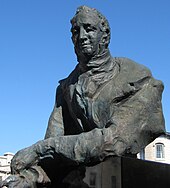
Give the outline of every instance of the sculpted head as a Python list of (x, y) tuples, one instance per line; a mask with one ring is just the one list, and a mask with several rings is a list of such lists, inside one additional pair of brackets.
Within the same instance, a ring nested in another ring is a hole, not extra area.
[(93, 57), (97, 55), (99, 55), (103, 53), (107, 50), (110, 40), (110, 28), (108, 22), (104, 16), (99, 12), (96, 9), (90, 8), (86, 6), (82, 6), (78, 8), (76, 13), (74, 17), (72, 18), (71, 22), (72, 26), (71, 30), (72, 34), (72, 39), (74, 46), (76, 54), (77, 54), (78, 60), (89, 60)]

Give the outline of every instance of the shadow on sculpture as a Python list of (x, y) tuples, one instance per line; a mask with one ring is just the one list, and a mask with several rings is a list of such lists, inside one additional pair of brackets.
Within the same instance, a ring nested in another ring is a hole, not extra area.
[(163, 88), (162, 82), (153, 78), (151, 73), (146, 67), (142, 66), (127, 58), (112, 57), (108, 47), (110, 40), (110, 30), (108, 22), (104, 16), (95, 9), (90, 8), (86, 6), (80, 6), (71, 21), (72, 26), (71, 30), (74, 47), (78, 62), (76, 67), (66, 79), (60, 81), (56, 94), (56, 102), (48, 123), (45, 139), (40, 141), (29, 147), (17, 152), (12, 161), (11, 165), (12, 175), (7, 178), (2, 184), (8, 187), (25, 188), (47, 187), (74, 188), (88, 187), (88, 185), (82, 181), (85, 173), (85, 166), (91, 166), (101, 162), (110, 156), (134, 156), (143, 148), (157, 137), (165, 132), (164, 120), (162, 112), (161, 99)]

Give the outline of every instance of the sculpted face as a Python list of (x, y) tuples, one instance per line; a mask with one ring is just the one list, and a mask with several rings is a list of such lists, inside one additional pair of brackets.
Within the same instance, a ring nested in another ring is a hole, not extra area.
[(92, 57), (97, 54), (99, 53), (100, 49), (99, 44), (101, 40), (103, 33), (100, 28), (100, 21), (97, 15), (92, 12), (81, 12), (76, 16), (72, 25), (72, 30), (71, 28), (72, 34), (72, 38), (75, 48), (76, 54), (79, 56), (85, 56)]

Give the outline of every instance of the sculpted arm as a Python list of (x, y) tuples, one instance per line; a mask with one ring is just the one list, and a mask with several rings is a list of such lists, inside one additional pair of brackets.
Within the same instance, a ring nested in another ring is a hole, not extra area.
[(152, 78), (147, 79), (142, 81), (138, 84), (142, 85), (140, 90), (130, 96), (120, 99), (117, 103), (116, 101), (111, 104), (111, 106), (114, 106), (115, 110), (109, 122), (110, 126), (106, 128), (100, 129), (97, 128), (91, 131), (86, 133), (82, 133), (78, 135), (62, 136), (54, 137), (44, 140), (38, 142), (32, 146), (37, 154), (37, 159), (40, 160), (45, 158), (49, 156), (49, 152), (55, 154), (62, 156), (66, 158), (70, 159), (77, 164), (82, 163), (89, 164), (94, 162), (98, 162), (107, 156), (112, 155), (118, 155), (118, 156), (130, 153), (132, 154), (136, 154), (150, 142), (155, 138), (164, 132), (164, 119), (162, 114), (161, 99), (161, 95), (163, 87), (161, 82), (157, 81)]
[[(89, 165), (98, 162), (102, 161), (105, 157), (110, 156), (119, 156), (124, 155), (129, 153), (134, 154), (138, 153), (144, 147), (155, 138), (164, 132), (164, 121), (162, 113), (161, 100), (161, 96), (163, 88), (162, 84), (158, 81), (155, 81), (152, 77), (138, 83), (142, 85), (141, 89), (134, 94), (125, 98), (123, 98), (118, 101), (114, 101), (110, 106), (114, 106), (115, 110), (109, 122), (110, 126), (106, 128), (100, 129), (97, 128), (91, 131), (86, 133), (82, 133), (78, 135), (62, 136), (52, 137), (38, 142), (30, 147), (20, 151), (14, 158), (12, 162), (12, 174), (22, 174), (26, 169), (30, 170), (32, 168), (39, 167), (39, 163), (46, 158), (51, 158), (52, 160), (57, 156), (61, 157), (63, 159), (69, 159), (73, 165), (77, 165), (82, 164)], [(43, 170), (41, 169), (38, 174), (45, 177)], [(40, 182), (41, 184), (45, 178), (43, 178), (42, 178)], [(28, 155), (31, 151), (32, 155)], [(35, 182), (39, 180), (36, 179)]]
[(54, 108), (50, 116), (47, 129), (45, 137), (45, 139), (47, 138), (59, 136), (64, 135), (64, 129), (63, 120), (62, 109), (63, 103), (62, 105), (63, 101), (62, 94), (60, 86), (58, 86), (56, 93), (56, 99)]

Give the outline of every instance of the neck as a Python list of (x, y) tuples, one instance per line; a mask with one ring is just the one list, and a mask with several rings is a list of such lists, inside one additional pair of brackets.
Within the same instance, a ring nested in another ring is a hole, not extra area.
[(97, 68), (103, 66), (103, 64), (105, 64), (111, 56), (110, 53), (109, 49), (106, 49), (102, 54), (98, 54), (88, 59), (89, 58), (79, 58), (78, 56), (79, 66), (82, 72), (84, 72), (89, 70), (93, 68)]

